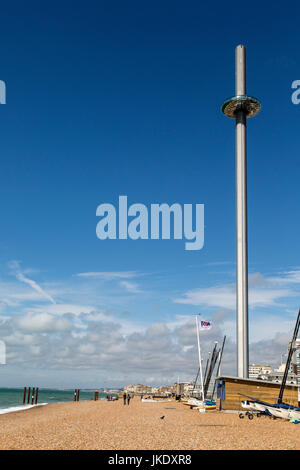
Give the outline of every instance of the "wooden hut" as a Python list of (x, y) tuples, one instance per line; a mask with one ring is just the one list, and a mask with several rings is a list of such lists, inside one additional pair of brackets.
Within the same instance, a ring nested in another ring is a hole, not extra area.
[[(270, 403), (277, 403), (280, 388), (280, 384), (262, 380), (242, 378), (227, 376), (222, 376), (217, 378), (217, 409), (222, 410), (242, 410), (241, 402), (248, 399), (251, 397)], [(287, 385), (286, 384), (283, 395), (283, 402), (295, 406), (299, 406), (298, 401), (298, 391), (297, 386)]]

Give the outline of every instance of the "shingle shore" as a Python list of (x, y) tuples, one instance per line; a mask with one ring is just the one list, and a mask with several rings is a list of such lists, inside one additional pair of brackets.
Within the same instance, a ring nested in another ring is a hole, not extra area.
[(99, 401), (59, 403), (10, 414), (0, 415), (0, 449), (47, 449), (66, 450), (70, 449), (147, 450), (192, 450), (196, 449), (217, 450), (243, 450), (248, 449), (271, 450), (300, 449), (300, 426), (279, 419), (273, 420), (268, 418), (240, 419), (236, 413), (231, 414), (214, 411), (209, 411), (203, 414), (177, 402), (151, 403), (144, 403), (137, 396), (125, 407), (122, 400), (114, 402)]

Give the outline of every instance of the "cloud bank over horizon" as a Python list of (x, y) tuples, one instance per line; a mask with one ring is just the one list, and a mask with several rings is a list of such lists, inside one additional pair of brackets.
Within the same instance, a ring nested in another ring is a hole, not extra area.
[[(222, 367), (222, 374), (235, 375), (236, 363), (235, 324), (235, 300), (234, 283), (188, 290), (180, 295), (158, 289), (149, 276), (141, 281), (142, 276), (136, 271), (87, 273), (56, 281), (37, 281), (17, 264), (10, 263), (9, 267), (15, 276), (15, 281), (0, 281), (1, 309), (1, 339), (6, 343), (7, 365), (1, 367), (3, 383), (8, 386), (23, 386), (28, 380), (37, 382), (40, 386), (71, 387), (75, 384), (81, 387), (122, 386), (129, 383), (143, 382), (149, 384), (172, 383), (178, 380), (193, 380), (197, 372), (197, 343), (194, 317), (195, 311), (194, 306), (200, 307), (202, 318), (212, 320), (213, 328), (209, 331), (201, 333), (201, 345), (204, 363), (216, 340), (221, 344), (225, 334), (226, 338)], [(286, 352), (297, 312), (287, 300), (296, 299), (300, 281), (300, 271), (295, 270), (268, 276), (257, 273), (250, 276), (250, 363), (261, 362), (275, 366), (279, 365), (281, 354)], [(164, 293), (170, 298), (166, 308), (156, 308)], [(186, 304), (193, 307), (187, 313), (178, 313), (178, 304)], [(144, 304), (151, 301), (152, 315), (143, 313)], [(283, 319), (282, 308), (286, 314)], [(17, 370), (18, 375), (11, 373)]]

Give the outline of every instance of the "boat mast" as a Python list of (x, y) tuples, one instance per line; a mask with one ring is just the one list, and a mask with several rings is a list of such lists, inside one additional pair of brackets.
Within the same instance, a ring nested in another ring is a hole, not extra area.
[(216, 362), (218, 357), (219, 351), (217, 351), (217, 346), (218, 342), (215, 342), (215, 345), (212, 353), (211, 358), (210, 364), (205, 378), (204, 385), (204, 390), (205, 398), (206, 398), (210, 382), (213, 372)]
[(221, 364), (223, 353), (226, 337), (225, 335), (224, 337), (221, 350), (219, 353), (219, 362), (218, 366), (215, 380), (214, 385), (212, 396), (212, 398), (214, 397), (216, 382), (216, 380), (220, 373), (221, 369)]
[(200, 368), (199, 366), (195, 381), (194, 382), (192, 393), (193, 396), (195, 389), (198, 378), (200, 372)]
[(202, 401), (204, 401), (204, 393), (203, 382), (202, 363), (201, 356), (200, 341), (199, 328), (198, 319), (198, 315), (196, 315), (196, 324), (197, 334), (198, 352), (199, 363), (200, 375), (201, 391), (202, 397)]
[(203, 381), (205, 385), (205, 383), (207, 374), (209, 362), (209, 357), (211, 353), (209, 351), (207, 360), (206, 364), (206, 368), (205, 369)]
[(297, 338), (300, 324), (300, 309), (299, 309), (295, 327), (292, 339), (290, 344), (288, 356), (284, 373), (281, 385), (277, 403), (281, 404), (286, 383), (290, 366), (291, 361), (295, 346), (295, 342)]

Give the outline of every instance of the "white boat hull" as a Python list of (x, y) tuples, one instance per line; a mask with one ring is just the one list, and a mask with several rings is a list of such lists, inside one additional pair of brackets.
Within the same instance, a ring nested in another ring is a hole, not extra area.
[(255, 402), (253, 404), (254, 409), (257, 411), (261, 412), (265, 412), (266, 410), (266, 406)]
[(281, 408), (267, 407), (266, 408), (271, 414), (277, 418), (286, 419), (290, 419), (290, 410)]
[(257, 409), (254, 407), (254, 402), (246, 401), (242, 401), (241, 405), (243, 409), (244, 409), (248, 410), (253, 411)]
[(292, 418), (296, 419), (300, 421), (300, 411), (296, 410), (289, 410), (289, 414), (290, 418)]
[(203, 406), (203, 402), (201, 400), (193, 399), (189, 399), (187, 403), (189, 404), (187, 405), (197, 406), (202, 407)]

